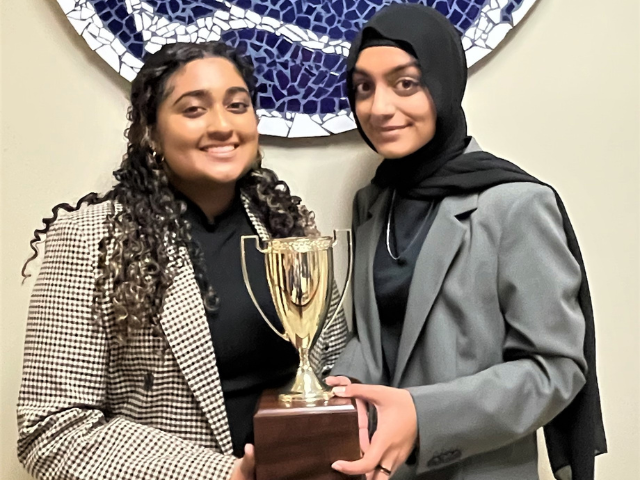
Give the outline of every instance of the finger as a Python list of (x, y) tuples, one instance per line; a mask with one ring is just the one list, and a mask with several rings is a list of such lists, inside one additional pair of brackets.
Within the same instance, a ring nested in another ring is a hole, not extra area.
[(356, 405), (358, 416), (359, 439), (360, 447), (363, 453), (366, 453), (369, 447), (370, 442), (369, 433), (369, 426), (368, 411), (366, 403), (360, 399), (356, 399)]
[(332, 464), (332, 468), (348, 475), (362, 475), (372, 472), (378, 464), (379, 464), (385, 450), (383, 443), (379, 441), (377, 442), (371, 442), (367, 451), (360, 460), (350, 462), (344, 461), (337, 461)]
[(252, 476), (255, 468), (255, 451), (254, 446), (250, 444), (246, 444), (244, 448), (244, 455), (242, 463), (242, 471)]
[(325, 383), (330, 386), (344, 386), (349, 385), (351, 384), (351, 380), (347, 377), (343, 376), (330, 376), (325, 379)]
[(391, 388), (378, 385), (351, 384), (346, 386), (338, 386), (333, 388), (333, 393), (337, 396), (342, 397), (359, 398), (377, 406), (379, 406), (383, 403), (385, 395), (384, 394)]

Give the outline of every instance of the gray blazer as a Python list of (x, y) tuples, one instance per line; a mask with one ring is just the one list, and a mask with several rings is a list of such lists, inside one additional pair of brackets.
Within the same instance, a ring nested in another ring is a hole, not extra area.
[(384, 372), (379, 319), (373, 284), (373, 262), (377, 243), (384, 227), (391, 192), (369, 185), (356, 194), (353, 220), (356, 244), (354, 280), (354, 334), (331, 373), (345, 375), (365, 383), (387, 385), (410, 390), (417, 410), (419, 437), (416, 460), (400, 468), (393, 479), (448, 480), (538, 480), (536, 431), (565, 408), (585, 384), (586, 363), (583, 357), (584, 319), (576, 299), (581, 279), (579, 267), (568, 247), (554, 193), (545, 186), (529, 183), (510, 183), (491, 188), (481, 193), (444, 198), (419, 255), (413, 275), (395, 371), (389, 379)]

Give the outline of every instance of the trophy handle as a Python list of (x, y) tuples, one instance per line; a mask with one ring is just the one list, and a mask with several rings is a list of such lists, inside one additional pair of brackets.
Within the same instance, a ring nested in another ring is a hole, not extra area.
[(246, 263), (245, 242), (247, 240), (254, 240), (255, 242), (256, 249), (263, 254), (268, 253), (268, 249), (264, 249), (260, 247), (260, 240), (257, 235), (241, 236), (241, 265), (244, 282), (250, 297), (259, 313), (260, 313), (263, 319), (275, 333), (285, 341), (290, 342), (287, 336), (276, 329), (258, 304), (250, 284)]
[(344, 288), (332, 317), (327, 323), (324, 328), (328, 328), (333, 323), (341, 309), (351, 280), (353, 267), (353, 248), (352, 231), (349, 229), (339, 229), (334, 231), (334, 239), (333, 246), (337, 245), (337, 236), (338, 232), (342, 232), (346, 233), (347, 237), (348, 253), (347, 274)]

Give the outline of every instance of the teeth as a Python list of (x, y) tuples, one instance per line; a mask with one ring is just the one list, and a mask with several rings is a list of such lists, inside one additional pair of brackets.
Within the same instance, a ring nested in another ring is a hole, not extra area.
[(211, 153), (227, 153), (232, 151), (236, 148), (235, 147), (234, 145), (225, 145), (223, 146), (209, 147), (208, 146), (207, 151)]

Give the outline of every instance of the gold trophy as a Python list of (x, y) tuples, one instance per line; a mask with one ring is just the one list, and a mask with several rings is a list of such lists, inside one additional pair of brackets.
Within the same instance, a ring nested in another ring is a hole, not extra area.
[[(254, 419), (254, 437), (256, 461), (256, 480), (336, 480), (348, 478), (330, 467), (335, 460), (355, 460), (360, 458), (357, 414), (353, 400), (332, 396), (329, 388), (317, 377), (310, 364), (309, 353), (324, 329), (334, 321), (341, 309), (350, 280), (353, 260), (351, 231), (346, 229), (348, 252), (347, 277), (345, 286), (331, 318), (327, 320), (334, 287), (334, 269), (333, 248), (337, 242), (337, 231), (330, 237), (296, 237), (268, 240), (261, 248), (259, 236), (242, 236), (241, 247), (243, 277), (249, 294), (256, 307), (271, 329), (284, 340), (292, 343), (299, 353), (300, 363), (294, 381), (282, 391), (265, 391), (261, 396)], [(264, 254), (268, 285), (276, 311), (284, 329), (283, 334), (272, 324), (259, 305), (252, 290), (246, 264), (245, 242), (252, 239), (257, 249)]]
[[(331, 319), (325, 321), (330, 307), (334, 281), (333, 248), (337, 242), (337, 230), (332, 237), (294, 237), (268, 240), (262, 249), (258, 236), (243, 236), (241, 249), (243, 278), (251, 298), (263, 318), (274, 332), (283, 339), (292, 343), (297, 350), (301, 361), (294, 381), (278, 398), (282, 403), (303, 402), (310, 405), (327, 400), (332, 396), (330, 391), (317, 377), (310, 364), (309, 352), (324, 328), (329, 326), (336, 318), (342, 306), (350, 281), (352, 266), (352, 239), (350, 230), (345, 230), (347, 237), (348, 255), (347, 278), (345, 286)], [(284, 334), (277, 330), (267, 317), (259, 305), (253, 293), (247, 271), (245, 245), (246, 240), (254, 240), (259, 251), (265, 255), (265, 261), (268, 285), (277, 314), (284, 328)]]

